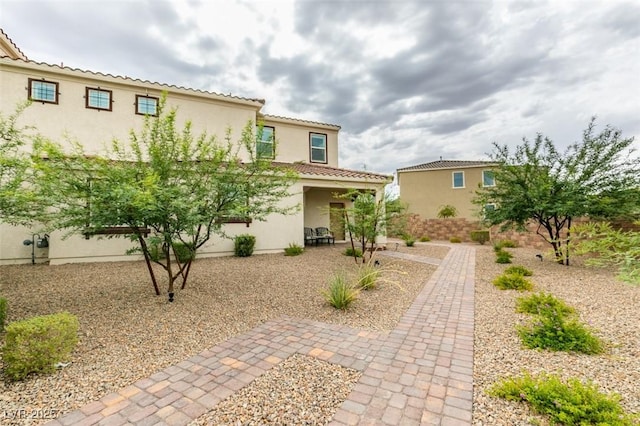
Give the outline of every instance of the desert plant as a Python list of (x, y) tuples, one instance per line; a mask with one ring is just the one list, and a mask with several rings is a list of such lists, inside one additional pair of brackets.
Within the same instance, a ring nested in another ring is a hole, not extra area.
[(437, 217), (440, 218), (451, 218), (456, 216), (458, 212), (457, 211), (456, 207), (452, 205), (444, 205), (439, 207), (439, 209), (437, 213)]
[(0, 332), (2, 332), (3, 331), (6, 318), (7, 308), (7, 300), (4, 298), (0, 297)]
[(372, 289), (376, 287), (378, 277), (381, 271), (370, 263), (360, 266), (358, 273), (358, 279), (357, 286), (363, 290), (367, 290)]
[(638, 418), (624, 412), (619, 402), (621, 397), (616, 394), (607, 395), (599, 392), (596, 385), (591, 382), (584, 383), (576, 379), (570, 379), (565, 383), (557, 375), (542, 375), (538, 377), (533, 377), (527, 373), (520, 377), (507, 378), (495, 384), (488, 390), (488, 394), (514, 401), (522, 401), (530, 404), (536, 412), (550, 416), (552, 424), (559, 423), (569, 425), (595, 425), (632, 426)]
[(470, 232), (470, 237), (472, 241), (477, 242), (482, 245), (490, 239), (490, 235), (489, 230), (475, 230)]
[(516, 290), (520, 291), (531, 290), (533, 287), (533, 283), (525, 278), (521, 275), (517, 274), (503, 274), (494, 279), (493, 284), (500, 289), (505, 290)]
[(346, 256), (352, 257), (356, 257), (358, 258), (362, 257), (362, 251), (358, 248), (347, 247), (344, 251), (343, 254)]
[(329, 304), (337, 309), (341, 309), (343, 310), (347, 309), (350, 304), (357, 299), (359, 292), (348, 280), (343, 273), (335, 273), (330, 279), (328, 289), (322, 291), (322, 295)]
[(420, 237), (419, 241), (422, 242), (428, 242), (432, 240), (427, 236), (423, 236), (421, 237)]
[(569, 306), (561, 300), (556, 298), (551, 294), (547, 294), (543, 292), (524, 297), (516, 298), (516, 310), (519, 312), (533, 314), (537, 314), (546, 309), (550, 309), (554, 310), (562, 315), (571, 315), (575, 313), (575, 309)]
[(255, 247), (256, 240), (255, 236), (248, 234), (242, 234), (236, 236), (234, 240), (234, 250), (235, 256), (240, 257), (248, 257), (252, 255)]
[(301, 254), (304, 252), (304, 248), (299, 245), (294, 243), (290, 243), (289, 246), (284, 249), (284, 252), (285, 256), (296, 256)]
[(174, 243), (173, 248), (177, 259), (180, 263), (184, 263), (193, 260), (195, 257), (195, 250), (192, 245), (181, 243)]
[(501, 240), (499, 243), (502, 249), (503, 248), (516, 248), (518, 247), (516, 242), (512, 241), (514, 240), (504, 239), (506, 240)]
[(539, 309), (538, 315), (526, 326), (518, 326), (517, 331), (525, 347), (532, 349), (537, 348), (555, 351), (577, 352), (588, 354), (597, 354), (603, 352), (603, 346), (600, 340), (575, 318), (567, 317), (561, 313), (550, 307), (543, 307)]
[(460, 243), (463, 241), (458, 237), (454, 236), (449, 239), (450, 243)]
[(524, 276), (532, 276), (533, 272), (527, 268), (523, 266), (519, 265), (515, 265), (509, 267), (505, 269), (504, 273), (509, 274), (518, 274)]
[(55, 364), (68, 358), (77, 343), (78, 321), (77, 317), (67, 312), (35, 317), (10, 323), (6, 328), (5, 345), (2, 349), (2, 353), (5, 374), (12, 380), (21, 380), (31, 373), (49, 373), (55, 370)]
[(413, 247), (415, 243), (415, 239), (414, 238), (410, 236), (406, 236), (403, 240), (404, 241), (406, 246), (409, 247)]
[(511, 263), (511, 260), (513, 256), (512, 254), (504, 250), (500, 250), (496, 252), (496, 263), (502, 264), (506, 264)]

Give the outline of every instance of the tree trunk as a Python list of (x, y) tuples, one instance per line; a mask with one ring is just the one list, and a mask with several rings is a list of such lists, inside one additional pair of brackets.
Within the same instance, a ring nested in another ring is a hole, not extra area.
[(566, 243), (566, 258), (565, 256), (566, 261), (565, 265), (568, 266), (570, 265), (570, 253), (569, 251), (570, 247), (571, 229), (571, 225), (572, 219), (573, 218), (569, 217), (567, 218), (568, 222), (567, 238)]
[(157, 282), (153, 270), (149, 257), (148, 247), (144, 239), (141, 234), (137, 234), (145, 259), (151, 278), (155, 291), (156, 295), (160, 296), (160, 291), (158, 287)]

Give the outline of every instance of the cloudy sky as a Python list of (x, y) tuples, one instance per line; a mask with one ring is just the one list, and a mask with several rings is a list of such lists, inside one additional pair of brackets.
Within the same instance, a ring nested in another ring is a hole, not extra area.
[(266, 98), (265, 113), (340, 124), (340, 166), (392, 174), (396, 169), (439, 159), (484, 160), (493, 142), (516, 146), (524, 137), (533, 138), (538, 131), (552, 138), (560, 148), (579, 139), (591, 116), (597, 115), (599, 125), (612, 124), (640, 142), (640, 2), (619, 0), (410, 1), (352, 0), (348, 1), (162, 0), (0, 0), (0, 26), (31, 60), (45, 62), (246, 97)]

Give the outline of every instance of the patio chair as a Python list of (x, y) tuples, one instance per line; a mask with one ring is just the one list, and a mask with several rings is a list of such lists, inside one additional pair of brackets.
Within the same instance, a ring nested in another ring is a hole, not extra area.
[(316, 227), (315, 230), (316, 235), (319, 240), (326, 240), (327, 244), (334, 244), (335, 246), (335, 238), (331, 232), (327, 227)]
[(304, 227), (304, 241), (305, 247), (307, 244), (311, 244), (315, 242), (315, 245), (318, 245), (318, 238), (315, 234), (313, 229), (309, 227)]

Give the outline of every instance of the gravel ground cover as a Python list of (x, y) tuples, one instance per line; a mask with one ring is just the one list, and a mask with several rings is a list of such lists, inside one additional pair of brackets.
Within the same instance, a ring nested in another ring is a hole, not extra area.
[[(353, 259), (342, 255), (345, 245), (311, 247), (302, 256), (288, 257), (281, 254), (258, 255), (247, 258), (228, 257), (199, 259), (194, 263), (187, 288), (177, 292), (175, 302), (168, 304), (166, 294), (155, 297), (144, 262), (126, 262), (57, 265), (21, 265), (0, 267), (0, 293), (9, 300), (8, 321), (67, 310), (80, 318), (80, 341), (70, 365), (49, 376), (31, 376), (23, 382), (9, 383), (0, 379), (0, 424), (34, 424), (45, 422), (28, 419), (11, 421), (3, 412), (12, 413), (18, 410), (55, 410), (56, 414), (64, 414), (202, 351), (233, 336), (250, 330), (260, 323), (284, 315), (383, 331), (393, 329), (436, 267), (428, 265), (381, 257), (382, 269), (399, 272), (382, 272), (385, 279), (376, 290), (364, 292), (349, 311), (338, 311), (327, 305), (319, 292), (326, 287), (328, 278), (335, 271), (356, 271)], [(428, 257), (443, 257), (447, 252), (440, 247), (422, 248)]]
[(534, 256), (540, 251), (521, 248), (508, 249), (514, 256), (512, 265), (523, 265), (532, 270), (534, 275), (529, 277), (535, 286), (533, 292), (551, 293), (577, 310), (581, 321), (606, 342), (606, 352), (600, 355), (584, 355), (526, 349), (522, 347), (514, 324), (525, 324), (529, 316), (515, 312), (515, 298), (532, 293), (498, 290), (490, 282), (509, 266), (495, 263), (495, 256), (491, 246), (477, 246), (476, 261), (474, 372), (474, 402), (473, 425), (533, 425), (546, 424), (544, 418), (532, 414), (525, 405), (486, 396), (485, 391), (490, 385), (504, 377), (518, 375), (525, 371), (535, 374), (546, 372), (595, 382), (603, 393), (616, 392), (622, 396), (621, 403), (627, 412), (640, 413), (640, 288), (627, 285), (617, 280), (612, 271), (584, 267), (578, 259), (574, 266), (566, 267), (547, 259), (541, 261)]

